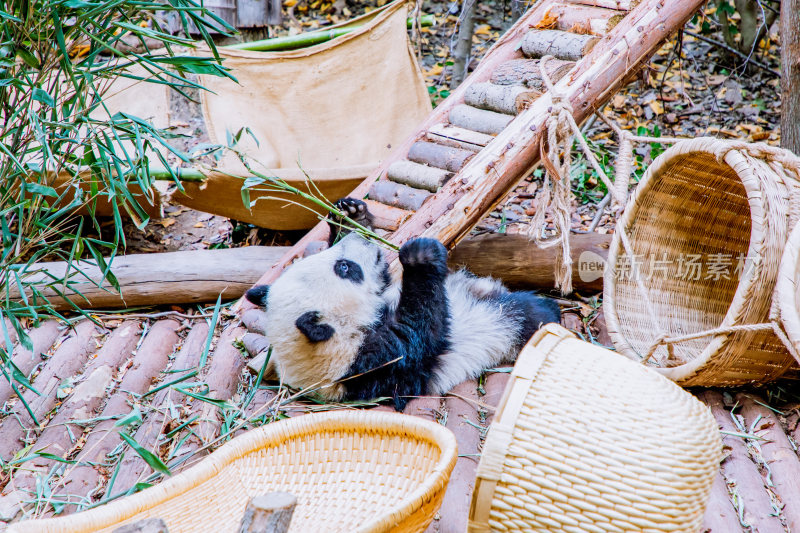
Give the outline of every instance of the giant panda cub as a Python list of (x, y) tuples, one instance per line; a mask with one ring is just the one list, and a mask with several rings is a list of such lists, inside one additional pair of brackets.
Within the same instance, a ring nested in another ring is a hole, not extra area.
[[(448, 272), (446, 248), (438, 241), (424, 238), (411, 239), (399, 249), (399, 260), (403, 267), (401, 284), (393, 283), (381, 248), (353, 232), (346, 231), (335, 217), (329, 215), (329, 249), (293, 263), (271, 286), (257, 286), (245, 293), (248, 300), (266, 308), (266, 333), (273, 348), (272, 359), (282, 382), (297, 388), (316, 388), (325, 399), (336, 401), (392, 397), (396, 410), (402, 410), (408, 398), (421, 395), (441, 395), (460, 382), (477, 377), (485, 369), (513, 360), (522, 346), (541, 325), (561, 319), (559, 309), (555, 301), (526, 292), (511, 292), (493, 278), (479, 278), (465, 271)], [(365, 226), (372, 217), (363, 201), (346, 197), (336, 203), (337, 209)]]

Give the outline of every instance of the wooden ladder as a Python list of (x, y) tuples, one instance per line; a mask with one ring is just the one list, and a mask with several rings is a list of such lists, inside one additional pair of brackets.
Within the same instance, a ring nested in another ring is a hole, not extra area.
[[(546, 63), (558, 97), (570, 102), (575, 120), (580, 123), (612, 97), (639, 69), (669, 35), (680, 28), (704, 2), (700, 0), (645, 0), (637, 4), (635, 0), (544, 0), (522, 17), (489, 51), (476, 70), (431, 113), (427, 120), (348, 196), (365, 198), (387, 240), (398, 246), (415, 237), (434, 237), (450, 248), (470, 232), (540, 160), (540, 144), (555, 96), (543, 86), (539, 70), (539, 56), (547, 54), (557, 58)], [(257, 283), (268, 284), (317, 241), (326, 241), (328, 226), (321, 221), (292, 248)], [(243, 300), (238, 308), (248, 309), (252, 305)], [(396, 253), (389, 253), (389, 260), (396, 259)], [(566, 41), (574, 46), (561, 46)]]

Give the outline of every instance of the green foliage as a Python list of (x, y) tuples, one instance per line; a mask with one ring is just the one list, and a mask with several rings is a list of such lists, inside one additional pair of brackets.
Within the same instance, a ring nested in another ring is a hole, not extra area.
[[(45, 288), (61, 293), (84, 276), (79, 258), (96, 265), (104, 272), (103, 279), (90, 281), (117, 291), (119, 287), (104, 256), (113, 257), (124, 243), (123, 213), (141, 227), (149, 220), (141, 203), (153, 201), (147, 194), (136, 196), (132, 190), (150, 191), (153, 180), (147, 166), (155, 160), (168, 167), (164, 153), (171, 152), (184, 161), (187, 157), (167, 145), (169, 135), (141, 118), (125, 113), (110, 114), (102, 99), (112, 81), (121, 77), (170, 86), (180, 91), (197, 85), (187, 74), (227, 75), (208, 31), (226, 32), (233, 29), (193, 0), (5, 0), (0, 15), (0, 243), (0, 372), (16, 388), (16, 382), (29, 387), (24, 375), (9, 361), (15, 334), (26, 348), (32, 347), (21, 323), (56, 314), (43, 294)], [(42, 260), (64, 260), (70, 267), (61, 277), (43, 272), (35, 265)], [(94, 215), (99, 202), (110, 204), (113, 214), (113, 229), (101, 228)], [(188, 53), (195, 45), (187, 30), (191, 27), (211, 49), (210, 58)], [(175, 17), (182, 29), (182, 35), (170, 35), (166, 29), (166, 16)], [(79, 208), (89, 213), (89, 217), (77, 217)], [(127, 52), (135, 42), (141, 52)]]

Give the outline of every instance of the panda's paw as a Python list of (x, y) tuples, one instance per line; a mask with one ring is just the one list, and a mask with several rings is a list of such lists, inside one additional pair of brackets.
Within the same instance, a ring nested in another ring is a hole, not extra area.
[(434, 239), (424, 238), (417, 238), (408, 241), (400, 248), (399, 255), (400, 261), (404, 268), (434, 267), (437, 270), (446, 272), (447, 266), (447, 250), (440, 242)]
[[(368, 222), (370, 215), (366, 203), (362, 200), (349, 197), (345, 197), (335, 202), (334, 207), (338, 212), (359, 223)], [(336, 219), (341, 218), (332, 212), (330, 216), (331, 218)]]

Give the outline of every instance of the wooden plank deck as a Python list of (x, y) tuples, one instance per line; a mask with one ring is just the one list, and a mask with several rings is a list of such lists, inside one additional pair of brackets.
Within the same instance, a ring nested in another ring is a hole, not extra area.
[[(124, 431), (178, 472), (194, 464), (231, 435), (284, 416), (297, 416), (327, 407), (306, 401), (292, 401), (289, 390), (257, 388), (252, 375), (244, 369), (246, 357), (236, 341), (245, 331), (243, 327), (222, 327), (239, 319), (231, 317), (219, 325), (204, 367), (198, 367), (207, 339), (207, 320), (176, 317), (165, 320), (103, 320), (104, 328), (84, 320), (71, 330), (60, 330), (48, 322), (30, 331), (35, 346), (32, 353), (19, 346), (14, 359), (34, 369), (34, 383), (42, 394), (28, 399), (39, 425), (31, 423), (30, 417), (5, 383), (0, 383), (0, 397), (8, 398), (0, 426), (2, 457), (7, 462), (16, 454), (34, 455), (34, 459), (4, 470), (0, 482), (0, 510), (4, 521), (69, 513), (123, 494), (138, 483), (157, 482), (160, 478), (119, 436)], [(796, 443), (800, 436), (800, 404), (785, 396), (775, 408), (775, 393), (790, 395), (795, 381), (760, 390), (748, 389), (728, 391), (709, 389), (691, 391), (710, 407), (724, 433), (725, 455), (706, 514), (705, 531), (725, 533), (800, 531), (800, 462)], [(464, 531), (482, 443), (509, 375), (504, 372), (488, 372), (481, 380), (462, 383), (444, 398), (424, 397), (410, 401), (404, 413), (444, 423), (457, 437), (460, 455), (442, 507), (428, 531), (439, 533)], [(584, 337), (607, 343), (601, 311), (592, 320), (566, 311), (562, 323)], [(168, 386), (152, 394), (144, 394), (180, 379), (194, 397)], [(117, 426), (117, 421), (133, 414), (142, 420), (129, 426)], [(35, 456), (37, 450), (53, 455)], [(63, 457), (67, 462), (56, 461), (53, 456)]]

